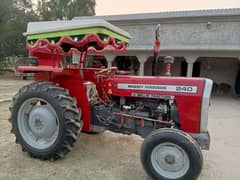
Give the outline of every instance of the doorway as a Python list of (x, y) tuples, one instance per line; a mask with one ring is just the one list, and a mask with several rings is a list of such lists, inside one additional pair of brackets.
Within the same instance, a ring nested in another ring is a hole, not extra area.
[[(200, 77), (201, 69), (201, 62), (198, 61), (193, 64), (193, 68), (192, 77)], [(188, 65), (186, 61), (182, 61), (181, 66), (181, 76), (186, 77), (187, 75), (187, 67)]]

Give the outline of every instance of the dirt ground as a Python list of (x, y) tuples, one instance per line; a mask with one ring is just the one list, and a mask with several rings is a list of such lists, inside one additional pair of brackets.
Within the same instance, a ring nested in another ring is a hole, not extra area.
[[(76, 144), (72, 152), (67, 155), (64, 159), (55, 162), (45, 161), (30, 158), (27, 154), (22, 152), (20, 146), (15, 144), (14, 137), (10, 132), (10, 125), (7, 120), (9, 117), (8, 106), (9, 108), (9, 102), (0, 103), (0, 180), (5, 179), (27, 180), (30, 179), (72, 179), (97, 180), (101, 179), (108, 180), (146, 180), (150, 179), (143, 170), (139, 157), (139, 151), (143, 140), (139, 137), (134, 135), (129, 136), (116, 134), (110, 132), (106, 132), (100, 135), (90, 135), (82, 134)], [(232, 98), (212, 98), (209, 116), (209, 129), (211, 136), (211, 150), (203, 152), (204, 156), (204, 167), (199, 180), (225, 180), (230, 179), (234, 180), (239, 179), (240, 140), (240, 113), (239, 109), (240, 105), (240, 99)], [(0, 80), (0, 99), (11, 97), (16, 91), (20, 87), (24, 84), (29, 83), (28, 81)]]

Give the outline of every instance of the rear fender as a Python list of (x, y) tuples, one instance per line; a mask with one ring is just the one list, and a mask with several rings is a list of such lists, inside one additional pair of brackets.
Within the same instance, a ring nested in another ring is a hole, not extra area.
[(78, 69), (70, 69), (72, 70), (67, 70), (62, 73), (52, 73), (54, 72), (48, 73), (44, 72), (38, 73), (35, 74), (35, 80), (40, 81), (50, 81), (56, 83), (57, 83), (62, 87), (69, 90), (69, 94), (77, 100), (77, 105), (81, 111), (81, 119), (84, 123), (83, 127), (83, 131), (90, 131), (90, 106), (88, 101), (84, 84), (84, 81), (80, 75)]

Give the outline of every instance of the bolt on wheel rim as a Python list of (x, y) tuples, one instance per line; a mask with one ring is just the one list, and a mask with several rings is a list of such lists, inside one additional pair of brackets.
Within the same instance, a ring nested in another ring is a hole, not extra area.
[(151, 162), (153, 167), (157, 173), (166, 178), (172, 179), (176, 179), (181, 177), (185, 175), (190, 167), (190, 163), (189, 158), (187, 154), (184, 149), (177, 145), (173, 143), (167, 142), (169, 143), (163, 143), (156, 146), (153, 150), (151, 154)]
[(45, 149), (53, 145), (57, 138), (59, 131), (59, 120), (57, 115), (53, 107), (45, 100), (41, 98), (31, 98), (27, 100), (20, 106), (18, 113), (17, 122), (19, 131), (22, 137), (27, 144), (34, 148), (39, 149)]

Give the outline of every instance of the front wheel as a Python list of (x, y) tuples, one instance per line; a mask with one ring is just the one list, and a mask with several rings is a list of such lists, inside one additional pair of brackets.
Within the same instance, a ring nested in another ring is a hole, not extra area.
[(198, 145), (192, 137), (185, 133), (181, 131), (176, 129), (171, 129), (165, 128), (156, 130), (146, 137), (143, 143), (141, 151), (141, 159), (143, 166), (146, 171), (151, 177), (155, 179), (168, 180), (195, 180), (199, 175), (201, 171), (203, 162), (202, 153)]
[(10, 110), (11, 112), (10, 122), (12, 123), (12, 131), (16, 137), (16, 143), (19, 143), (24, 151), (28, 152), (33, 157), (44, 159), (57, 159), (62, 157), (69, 152), (70, 152), (80, 133), (82, 126), (82, 122), (80, 121), (81, 111), (77, 107), (76, 100), (71, 97), (70, 96), (67, 90), (51, 82), (35, 82), (20, 89), (18, 93), (14, 96)]

